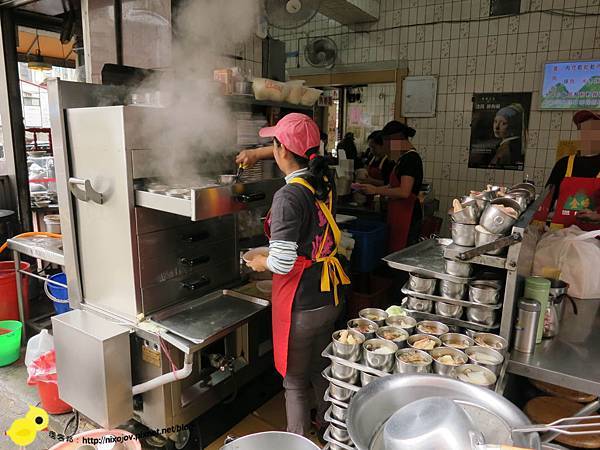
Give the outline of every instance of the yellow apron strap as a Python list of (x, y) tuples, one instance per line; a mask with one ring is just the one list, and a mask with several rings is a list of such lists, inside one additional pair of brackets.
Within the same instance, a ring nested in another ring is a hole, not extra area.
[[(327, 206), (324, 201), (317, 200), (317, 204), (325, 216), (327, 224), (322, 240), (316, 255), (316, 261), (323, 263), (321, 279), (321, 292), (331, 292), (331, 283), (333, 283), (333, 288), (335, 304), (339, 305), (338, 288), (339, 284), (345, 285), (350, 284), (350, 280), (344, 271), (336, 255), (338, 246), (341, 239), (341, 232), (335, 220), (331, 211), (333, 203), (333, 193), (330, 191)], [(333, 234), (335, 246), (329, 256), (321, 257), (323, 251), (329, 230), (331, 230)], [(314, 196), (315, 190), (304, 178), (296, 177), (289, 182), (292, 183), (297, 183), (307, 188)]]
[(570, 155), (568, 159), (567, 168), (565, 175), (565, 178), (570, 178), (572, 175), (573, 168), (575, 159), (575, 155)]

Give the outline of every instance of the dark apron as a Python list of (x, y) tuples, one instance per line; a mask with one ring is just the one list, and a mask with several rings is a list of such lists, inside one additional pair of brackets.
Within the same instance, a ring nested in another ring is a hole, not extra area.
[[(338, 294), (337, 289), (340, 284), (345, 285), (351, 282), (343, 270), (339, 261), (336, 256), (341, 234), (331, 212), (333, 203), (332, 198), (332, 193), (330, 193), (328, 205), (316, 199), (316, 205), (321, 209), (327, 220), (327, 225), (319, 248), (313, 261), (302, 256), (298, 257), (291, 271), (286, 275), (273, 274), (272, 301), (272, 319), (274, 358), (276, 370), (285, 378), (287, 371), (288, 349), (293, 303), (297, 290), (305, 270), (311, 267), (313, 263), (322, 263), (323, 267), (321, 279), (321, 292), (329, 292), (333, 288), (335, 304), (338, 305)], [(322, 252), (329, 232), (333, 232), (334, 246), (330, 254), (322, 257)], [(314, 194), (315, 190), (304, 178), (294, 178), (289, 182), (300, 184), (307, 188)], [(270, 240), (270, 212), (265, 223), (265, 232)]]
[[(388, 245), (388, 250), (390, 254), (406, 247), (411, 226), (413, 213), (417, 196), (412, 192), (409, 197), (404, 199), (392, 198), (388, 199), (387, 221), (389, 234)], [(396, 170), (393, 170), (390, 177), (390, 187), (395, 188), (400, 187), (401, 181), (396, 175)], [(402, 160), (400, 156), (398, 163)]]
[(382, 169), (384, 164), (388, 157), (386, 156), (380, 160), (379, 164), (375, 165), (376, 158), (374, 156), (370, 161), (367, 168), (368, 174), (370, 178), (384, 181), (383, 173)]

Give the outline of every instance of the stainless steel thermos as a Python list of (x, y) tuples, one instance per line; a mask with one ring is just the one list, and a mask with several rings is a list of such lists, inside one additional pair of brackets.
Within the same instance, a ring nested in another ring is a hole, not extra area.
[(541, 313), (541, 305), (539, 301), (527, 298), (521, 298), (518, 303), (518, 314), (515, 326), (515, 336), (514, 349), (523, 353), (533, 353), (535, 348), (537, 331)]

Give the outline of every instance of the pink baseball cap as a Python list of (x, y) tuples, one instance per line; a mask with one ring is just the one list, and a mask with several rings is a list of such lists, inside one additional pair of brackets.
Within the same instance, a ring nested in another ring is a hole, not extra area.
[(260, 137), (274, 137), (290, 151), (304, 158), (308, 150), (316, 147), (318, 148), (320, 144), (320, 132), (318, 126), (311, 118), (306, 115), (298, 113), (290, 113), (283, 117), (275, 126), (262, 128), (259, 132)]

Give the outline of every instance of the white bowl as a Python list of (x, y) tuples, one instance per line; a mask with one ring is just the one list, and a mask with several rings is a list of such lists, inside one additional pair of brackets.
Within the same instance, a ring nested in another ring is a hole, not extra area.
[(262, 281), (258, 281), (256, 284), (257, 289), (261, 292), (267, 294), (271, 294), (272, 292), (272, 280), (264, 280)]
[(257, 247), (259, 248), (252, 249), (245, 253), (242, 257), (242, 258), (246, 263), (250, 262), (259, 255), (268, 256), (269, 252), (269, 248), (267, 247)]

